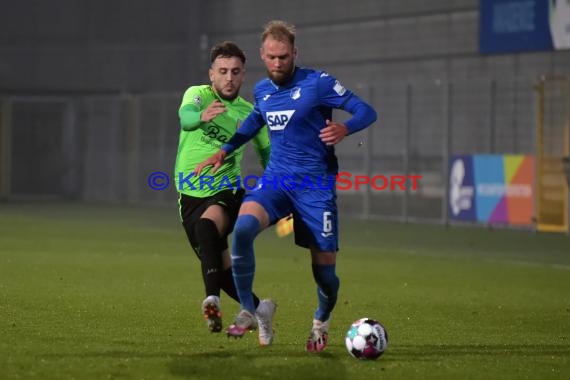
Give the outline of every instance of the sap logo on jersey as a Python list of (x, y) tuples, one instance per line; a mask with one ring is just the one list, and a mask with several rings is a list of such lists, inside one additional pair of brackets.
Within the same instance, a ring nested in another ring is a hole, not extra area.
[(282, 111), (272, 111), (266, 113), (266, 118), (267, 124), (271, 130), (283, 130), (286, 126), (294, 114), (295, 110), (286, 110)]

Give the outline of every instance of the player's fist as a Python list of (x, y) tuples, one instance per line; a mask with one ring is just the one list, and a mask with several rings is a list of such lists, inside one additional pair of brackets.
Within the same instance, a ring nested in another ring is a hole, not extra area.
[(334, 145), (340, 142), (348, 133), (348, 128), (344, 124), (331, 121), (327, 119), (325, 128), (321, 129), (319, 137), (326, 145)]

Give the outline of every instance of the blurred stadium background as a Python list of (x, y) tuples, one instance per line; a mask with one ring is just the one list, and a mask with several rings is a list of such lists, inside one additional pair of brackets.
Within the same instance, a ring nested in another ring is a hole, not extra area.
[[(483, 54), (480, 42), (480, 8), (490, 0), (358, 0), (348, 7), (344, 1), (291, 1), (215, 0), (127, 1), (25, 0), (14, 2), (1, 0), (0, 27), (0, 198), (6, 200), (29, 199), (65, 199), (173, 206), (177, 195), (172, 184), (167, 191), (153, 191), (147, 184), (148, 175), (158, 170), (172, 175), (179, 130), (177, 110), (183, 92), (189, 85), (207, 83), (208, 55), (211, 44), (226, 39), (237, 41), (247, 53), (248, 78), (241, 94), (250, 99), (253, 84), (265, 74), (258, 56), (259, 34), (265, 21), (276, 18), (290, 21), (298, 27), (299, 64), (326, 69), (376, 107), (380, 117), (375, 126), (337, 146), (342, 170), (357, 174), (422, 174), (418, 191), (377, 192), (367, 187), (359, 192), (342, 191), (338, 201), (344, 216), (448, 223), (448, 162), (453, 155), (486, 154), (537, 154), (537, 120), (542, 120), (547, 131), (543, 143), (557, 159), (563, 157), (569, 143), (562, 134), (570, 114), (568, 82), (570, 50), (503, 52), (499, 54)], [(246, 173), (260, 172), (250, 151), (245, 162)], [(558, 175), (559, 196), (567, 196), (567, 188)], [(566, 198), (554, 208), (569, 207)], [(555, 77), (561, 80), (540, 80)]]

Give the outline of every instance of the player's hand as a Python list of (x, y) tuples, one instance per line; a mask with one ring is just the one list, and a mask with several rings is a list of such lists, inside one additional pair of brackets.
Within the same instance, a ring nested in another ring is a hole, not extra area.
[(348, 128), (344, 124), (331, 121), (327, 119), (325, 128), (321, 129), (319, 137), (326, 145), (334, 145), (338, 143), (347, 136), (348, 132)]
[(198, 177), (204, 168), (208, 166), (212, 166), (211, 174), (214, 174), (221, 166), (224, 162), (225, 157), (227, 153), (223, 150), (219, 150), (219, 151), (204, 161), (198, 164), (194, 170), (194, 171)]
[(209, 122), (215, 118), (217, 116), (222, 113), (226, 111), (226, 108), (221, 101), (217, 100), (216, 100), (211, 103), (202, 111), (201, 116), (201, 121), (204, 122)]

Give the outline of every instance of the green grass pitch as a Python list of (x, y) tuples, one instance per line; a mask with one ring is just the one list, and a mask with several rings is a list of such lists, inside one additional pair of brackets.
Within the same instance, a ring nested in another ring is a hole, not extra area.
[[(566, 378), (570, 372), (570, 240), (569, 236), (489, 229), (352, 221), (342, 222), (341, 249), (337, 265), (341, 288), (331, 328), (330, 345), (323, 354), (307, 354), (303, 349), (317, 299), (307, 252), (294, 246), (291, 238), (278, 239), (272, 229), (262, 233), (256, 242), (257, 264), (255, 288), (261, 297), (273, 297), (278, 304), (275, 345), (259, 348), (254, 333), (237, 340), (208, 332), (199, 310), (203, 295), (199, 266), (179, 224), (176, 208), (136, 207), (66, 203), (0, 203), (0, 379), (417, 379), (535, 379)], [(344, 346), (344, 335), (352, 320), (366, 316), (378, 319), (387, 327), (390, 340), (387, 352), (376, 361), (360, 361), (349, 356)], [(239, 306), (227, 297), (222, 297), (225, 325), (232, 320)]]

